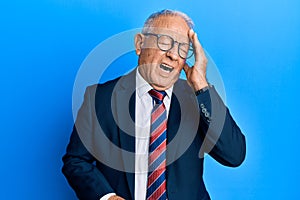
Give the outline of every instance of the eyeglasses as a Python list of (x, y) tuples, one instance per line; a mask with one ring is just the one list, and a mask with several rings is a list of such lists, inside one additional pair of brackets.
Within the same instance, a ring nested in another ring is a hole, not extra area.
[(174, 40), (171, 36), (167, 35), (150, 33), (144, 33), (145, 36), (156, 36), (157, 38), (157, 45), (159, 49), (163, 51), (167, 51), (171, 50), (176, 42), (178, 45), (178, 54), (181, 58), (186, 59), (190, 58), (193, 54), (193, 49), (191, 45), (186, 43), (179, 43), (179, 42)]

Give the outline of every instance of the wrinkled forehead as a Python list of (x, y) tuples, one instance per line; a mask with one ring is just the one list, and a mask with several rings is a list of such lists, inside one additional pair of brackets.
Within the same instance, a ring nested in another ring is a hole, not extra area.
[(162, 16), (155, 19), (149, 24), (142, 29), (144, 33), (148, 32), (159, 34), (163, 34), (171, 36), (173, 38), (178, 41), (183, 42), (187, 42), (189, 41), (188, 36), (189, 27), (184, 19), (179, 16)]
[(188, 30), (185, 31), (187, 32), (183, 32), (177, 31), (173, 29), (164, 28), (156, 27), (144, 27), (143, 32), (144, 33), (150, 33), (166, 35), (170, 36), (175, 40), (179, 42), (185, 43), (189, 43), (188, 32)]

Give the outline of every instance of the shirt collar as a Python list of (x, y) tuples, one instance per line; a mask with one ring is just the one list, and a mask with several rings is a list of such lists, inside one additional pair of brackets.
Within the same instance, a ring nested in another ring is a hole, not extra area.
[[(139, 97), (140, 98), (147, 93), (148, 95), (148, 91), (154, 88), (143, 78), (139, 72), (139, 68), (137, 68), (136, 73), (136, 91)], [(167, 98), (169, 98), (170, 99), (172, 94), (173, 88), (173, 86), (172, 85), (169, 89), (165, 90)]]

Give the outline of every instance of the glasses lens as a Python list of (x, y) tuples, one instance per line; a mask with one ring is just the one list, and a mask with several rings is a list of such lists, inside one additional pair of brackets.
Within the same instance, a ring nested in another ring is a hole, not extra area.
[(193, 49), (190, 45), (185, 43), (181, 43), (179, 49), (179, 55), (183, 58), (190, 58), (193, 54)]
[(165, 35), (161, 35), (158, 39), (157, 44), (158, 42), (158, 46), (161, 50), (166, 51), (170, 50), (172, 48), (174, 40), (169, 36)]

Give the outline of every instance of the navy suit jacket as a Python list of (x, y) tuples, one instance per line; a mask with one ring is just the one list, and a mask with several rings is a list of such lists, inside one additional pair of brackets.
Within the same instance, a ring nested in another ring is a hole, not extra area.
[[(114, 193), (128, 200), (134, 199), (134, 177), (135, 127), (134, 123), (135, 117), (135, 78), (136, 70), (129, 74), (103, 84), (99, 84), (88, 87), (85, 93), (84, 101), (79, 111), (67, 149), (63, 159), (64, 164), (62, 170), (68, 181), (79, 199), (98, 200), (107, 193)], [(203, 154), (207, 153), (220, 163), (227, 166), (235, 167), (240, 165), (245, 157), (245, 138), (231, 116), (227, 108), (213, 87), (196, 96), (185, 80), (178, 80), (174, 85), (169, 114), (167, 127), (167, 194), (169, 200), (186, 199), (204, 200), (210, 198), (203, 181)]]

